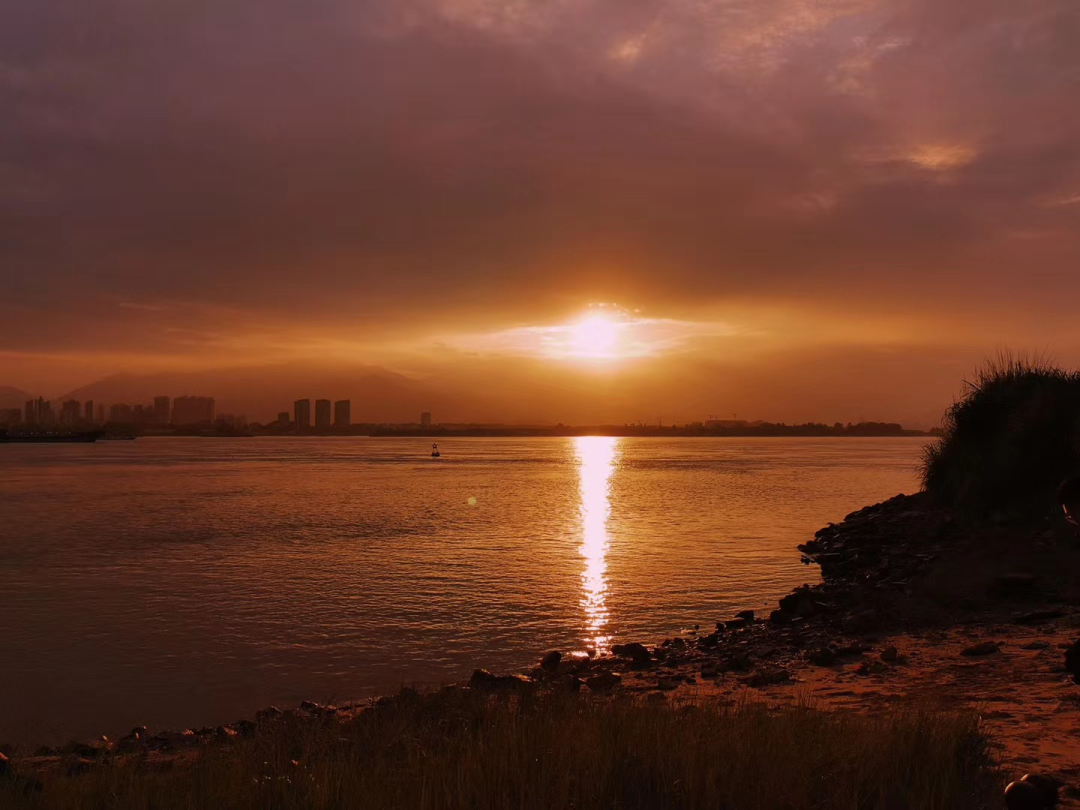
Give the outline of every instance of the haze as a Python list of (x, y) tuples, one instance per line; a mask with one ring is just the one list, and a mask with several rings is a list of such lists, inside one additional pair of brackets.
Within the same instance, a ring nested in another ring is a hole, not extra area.
[[(208, 393), (264, 418), (300, 396), (353, 396), (356, 418), (414, 418), (421, 404), (446, 420), (605, 422), (699, 419), (720, 412), (787, 421), (880, 419), (932, 425), (975, 363), (999, 348), (1045, 352), (1066, 365), (1080, 362), (1080, 7), (1072, 0), (685, 0), (429, 0), (161, 2), (94, 0), (29, 3), (6, 0), (0, 9), (0, 384), (57, 397), (106, 377), (140, 395)], [(617, 351), (571, 331), (603, 305), (620, 330)]]

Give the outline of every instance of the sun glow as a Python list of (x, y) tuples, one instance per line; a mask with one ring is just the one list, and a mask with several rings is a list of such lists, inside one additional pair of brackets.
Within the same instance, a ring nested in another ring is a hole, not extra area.
[(603, 314), (594, 314), (574, 325), (570, 332), (572, 352), (575, 356), (587, 358), (613, 358), (619, 356), (621, 332), (622, 325)]

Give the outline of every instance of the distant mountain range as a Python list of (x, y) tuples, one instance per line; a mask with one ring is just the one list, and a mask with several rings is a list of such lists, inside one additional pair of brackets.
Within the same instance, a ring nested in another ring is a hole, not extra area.
[(6, 409), (15, 408), (23, 408), (27, 400), (32, 398), (31, 394), (20, 389), (9, 386), (0, 385), (0, 408)]

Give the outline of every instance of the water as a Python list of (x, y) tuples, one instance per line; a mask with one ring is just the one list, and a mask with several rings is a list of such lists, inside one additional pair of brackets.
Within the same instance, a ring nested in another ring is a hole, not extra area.
[(767, 609), (790, 588), (819, 576), (801, 563), (795, 547), (822, 525), (864, 505), (914, 488), (920, 439), (624, 439), (593, 437), (576, 439), (462, 439), (439, 442), (444, 458), (433, 462), (423, 439), (310, 438), (200, 439), (166, 438), (82, 445), (0, 445), (0, 741), (55, 741), (124, 731), (136, 724), (168, 729), (228, 722), (271, 704), (363, 697), (392, 691), (404, 683), (439, 683), (463, 679), (476, 665), (498, 670), (532, 665), (545, 650), (604, 649), (619, 640), (654, 642), (697, 623), (707, 626), (744, 608)]

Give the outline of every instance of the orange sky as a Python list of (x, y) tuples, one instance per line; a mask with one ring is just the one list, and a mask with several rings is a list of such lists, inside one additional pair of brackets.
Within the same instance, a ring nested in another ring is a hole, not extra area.
[[(456, 419), (499, 415), (555, 421), (683, 420), (731, 410), (775, 420), (885, 418), (930, 424), (980, 358), (1004, 347), (1046, 352), (1065, 364), (1080, 363), (1080, 61), (1080, 9), (1069, 0), (707, 0), (691, 3), (638, 0), (328, 0), (318, 3), (89, 0), (79, 4), (6, 4), (0, 17), (0, 383), (53, 397), (112, 374), (184, 374), (227, 367), (276, 366), (283, 400), (299, 387), (285, 368), (379, 366), (419, 381)], [(618, 304), (629, 347), (600, 363), (551, 349), (566, 327), (601, 302)], [(274, 392), (247, 408), (275, 410)]]

